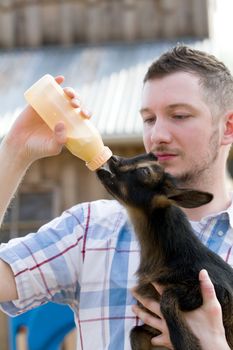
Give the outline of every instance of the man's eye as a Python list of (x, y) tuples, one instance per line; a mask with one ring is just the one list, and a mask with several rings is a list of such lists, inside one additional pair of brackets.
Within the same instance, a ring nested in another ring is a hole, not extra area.
[(174, 119), (181, 120), (186, 119), (190, 117), (190, 115), (184, 114), (176, 114), (171, 117)]
[(146, 124), (151, 124), (155, 122), (155, 117), (153, 116), (149, 117), (147, 117), (143, 119), (143, 123)]

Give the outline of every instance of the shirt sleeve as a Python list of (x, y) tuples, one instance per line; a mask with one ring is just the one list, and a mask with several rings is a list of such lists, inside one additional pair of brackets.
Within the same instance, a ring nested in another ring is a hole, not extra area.
[(80, 287), (80, 280), (82, 272), (82, 250), (87, 218), (87, 204), (76, 206), (65, 212), (59, 217), (40, 228), (38, 232), (29, 234), (25, 237), (13, 239), (6, 244), (0, 245), (0, 258), (10, 265), (15, 277), (17, 291), (19, 298), (16, 300), (2, 303), (0, 306), (3, 311), (11, 315), (16, 315), (49, 301), (60, 303), (70, 304), (74, 308), (78, 306)]

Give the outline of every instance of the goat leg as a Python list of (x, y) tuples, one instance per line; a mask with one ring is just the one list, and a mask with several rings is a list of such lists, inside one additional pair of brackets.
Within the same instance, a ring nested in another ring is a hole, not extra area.
[(167, 348), (159, 346), (156, 346), (156, 347), (151, 344), (151, 340), (152, 338), (161, 334), (159, 331), (147, 325), (143, 325), (139, 326), (135, 326), (131, 331), (130, 335), (131, 349), (134, 350), (154, 350), (152, 349), (161, 350), (168, 350)]
[(181, 312), (179, 308), (179, 303), (177, 297), (177, 292), (174, 288), (170, 288), (165, 290), (161, 297), (160, 306), (161, 311), (166, 321), (169, 331), (171, 342), (175, 350), (202, 350), (200, 343), (197, 337), (193, 334), (185, 321)]

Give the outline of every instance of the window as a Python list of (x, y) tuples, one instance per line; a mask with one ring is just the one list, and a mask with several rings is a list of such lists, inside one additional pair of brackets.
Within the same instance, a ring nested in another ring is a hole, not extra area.
[(60, 205), (59, 192), (58, 188), (56, 186), (48, 184), (44, 184), (42, 185), (24, 185), (13, 200), (4, 219), (3, 224), (0, 230), (0, 242), (6, 242), (11, 238), (23, 236), (28, 233), (37, 231), (38, 228), (59, 214)]

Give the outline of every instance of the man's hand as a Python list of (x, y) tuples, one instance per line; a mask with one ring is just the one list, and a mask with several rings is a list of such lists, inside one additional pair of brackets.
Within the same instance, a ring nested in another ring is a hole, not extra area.
[[(170, 338), (169, 331), (165, 320), (161, 312), (160, 308), (160, 304), (154, 300), (146, 298), (142, 298), (134, 292), (132, 292), (135, 298), (147, 309), (154, 313), (158, 317), (154, 317), (142, 309), (137, 305), (133, 305), (132, 308), (133, 311), (140, 320), (144, 323), (160, 331), (161, 333), (160, 335), (152, 338), (151, 344), (155, 346), (163, 346), (169, 349), (173, 350), (173, 347), (171, 343)], [(161, 295), (164, 289), (158, 285), (153, 285)]]
[[(15, 157), (18, 157), (22, 163), (29, 165), (36, 160), (45, 157), (56, 155), (60, 153), (64, 144), (65, 144), (67, 139), (65, 126), (62, 121), (58, 123), (52, 132), (47, 125), (31, 106), (27, 106), (21, 113), (13, 125), (7, 136), (5, 137), (4, 142), (8, 150), (11, 150), (11, 153), (16, 152)], [(70, 102), (71, 106), (74, 108), (80, 108), (81, 104), (77, 95), (73, 89), (68, 87), (63, 89)], [(64, 76), (57, 76), (55, 79), (58, 84), (61, 84), (64, 80)], [(84, 117), (89, 118), (89, 115), (83, 111), (82, 113)]]
[[(211, 350), (215, 349), (222, 350), (230, 350), (229, 346), (226, 340), (222, 317), (222, 311), (221, 306), (216, 296), (213, 284), (212, 283), (206, 270), (201, 270), (199, 276), (200, 284), (203, 300), (203, 305), (199, 308), (193, 311), (184, 313), (184, 317), (192, 331), (200, 341), (202, 346), (203, 350)], [(168, 328), (166, 322), (161, 313), (159, 303), (153, 300), (144, 299), (133, 293), (137, 300), (146, 308), (158, 316), (159, 318), (154, 317), (148, 313), (140, 309), (137, 305), (133, 305), (132, 309), (137, 316), (145, 323), (154, 328), (158, 329), (162, 334), (152, 339), (152, 344), (158, 346), (163, 346), (169, 349), (173, 349), (170, 339)], [(157, 284), (153, 284), (156, 290), (162, 295), (163, 287)]]
[(216, 296), (215, 290), (213, 285), (206, 270), (201, 270), (199, 276), (200, 284), (203, 300), (203, 305), (199, 308), (191, 312), (188, 312), (184, 314), (186, 320), (189, 326), (193, 332), (200, 340), (203, 350), (211, 350), (215, 349), (222, 350), (230, 350), (230, 348), (226, 341), (225, 332), (222, 319), (222, 309), (220, 304)]
[[(0, 162), (1, 166), (0, 173), (0, 183), (5, 185), (1, 187), (0, 206), (0, 225), (11, 200), (15, 193), (26, 171), (32, 163), (38, 159), (59, 154), (67, 139), (65, 126), (63, 122), (59, 122), (52, 131), (32, 107), (27, 106), (20, 114), (3, 140), (0, 145)], [(70, 103), (73, 108), (82, 108), (79, 99), (73, 88), (63, 88), (64, 91)], [(64, 81), (64, 77), (59, 76), (54, 79), (60, 84)], [(82, 109), (82, 113), (84, 117), (89, 118), (89, 114), (85, 113)], [(6, 173), (7, 175), (7, 182), (6, 179)]]

